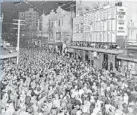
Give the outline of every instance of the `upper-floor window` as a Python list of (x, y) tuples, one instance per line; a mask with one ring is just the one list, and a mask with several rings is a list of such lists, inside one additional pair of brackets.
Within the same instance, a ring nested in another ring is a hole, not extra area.
[(59, 19), (58, 26), (60, 26), (60, 21)]
[(63, 24), (63, 17), (62, 19), (62, 26)]

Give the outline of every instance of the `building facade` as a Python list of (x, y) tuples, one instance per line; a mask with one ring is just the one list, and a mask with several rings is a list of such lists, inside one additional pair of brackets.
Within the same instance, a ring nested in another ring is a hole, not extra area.
[(75, 15), (75, 14), (72, 10), (71, 12), (63, 10), (60, 6), (59, 6), (56, 11), (56, 13), (52, 11), (50, 14), (49, 21), (49, 43), (51, 44), (55, 43), (53, 44), (58, 47), (55, 48), (60, 49), (60, 52), (65, 45), (62, 44), (70, 44), (72, 40), (73, 29), (73, 25), (72, 27), (73, 24), (72, 20)]
[(29, 8), (28, 11), (23, 12), (19, 12), (19, 19), (25, 20), (25, 27), (24, 25), (23, 29), (26, 33), (26, 35), (31, 36), (31, 37), (35, 35), (37, 30), (39, 15), (39, 13), (38, 12), (33, 10), (33, 8)]
[[(78, 1), (76, 4), (76, 16), (73, 20), (73, 41), (71, 45), (72, 46), (68, 46), (69, 49), (73, 49), (73, 53), (75, 58), (78, 58), (83, 60), (84, 61), (89, 61), (91, 65), (95, 66), (98, 68), (104, 68), (109, 70), (113, 70), (121, 68), (120, 72), (121, 71), (125, 71), (126, 73), (128, 69), (128, 75), (136, 74), (137, 60), (137, 52), (135, 51), (137, 48), (137, 29), (136, 22), (137, 14), (134, 12), (137, 12), (136, 8), (137, 2), (113, 2), (102, 2), (82, 1)], [(122, 69), (125, 68), (125, 65), (127, 69)], [(133, 12), (132, 14), (132, 10), (134, 10)], [(126, 45), (127, 43), (127, 47), (126, 49)], [(131, 10), (128, 9), (133, 9)]]
[(126, 9), (131, 9), (126, 11), (127, 12), (127, 16), (126, 18), (128, 23), (127, 26), (127, 39), (125, 41), (125, 53), (117, 56), (121, 70), (124, 73), (131, 77), (137, 76), (137, 12), (136, 14), (137, 10), (137, 2), (135, 1), (129, 2), (131, 1), (125, 1), (123, 4), (128, 8)]
[(56, 9), (57, 15), (56, 13), (57, 17), (57, 18), (56, 22), (57, 20), (56, 28), (56, 42), (60, 42), (65, 43), (63, 42), (70, 44), (70, 43), (72, 40), (72, 31), (73, 33), (72, 28), (73, 22), (72, 24), (72, 19), (74, 16), (75, 15), (74, 12), (71, 12), (63, 10), (61, 7), (58, 7), (57, 11)]
[(49, 30), (49, 15), (42, 14), (40, 17), (40, 19), (38, 21), (38, 30), (37, 28), (38, 32), (37, 30), (37, 36), (46, 37), (48, 38), (49, 36), (48, 32)]
[[(90, 63), (98, 68), (103, 68), (111, 70), (114, 70), (116, 67), (116, 59), (117, 55), (123, 53), (123, 50), (120, 50), (116, 48), (118, 44), (121, 48), (126, 37), (127, 32), (126, 31), (126, 25), (127, 23), (125, 19), (126, 15), (125, 13), (126, 9), (123, 5), (119, 3), (117, 4), (106, 2), (96, 2), (88, 1), (90, 2), (84, 1), (80, 1), (80, 3), (77, 3), (76, 10), (77, 13), (75, 18), (73, 20), (73, 42), (71, 46), (68, 47), (71, 48), (75, 49), (74, 53), (76, 58), (82, 58), (83, 61), (90, 61)], [(89, 4), (91, 4), (91, 8), (90, 6)]]
[(56, 37), (56, 28), (55, 30), (56, 24), (56, 17), (57, 19), (56, 14), (53, 10), (50, 12), (49, 21), (49, 31), (48, 29), (49, 35), (49, 42), (51, 42), (55, 43)]

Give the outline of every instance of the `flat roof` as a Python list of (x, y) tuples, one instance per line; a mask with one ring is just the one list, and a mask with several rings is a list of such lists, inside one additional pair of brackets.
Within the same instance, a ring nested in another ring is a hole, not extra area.
[(92, 51), (104, 53), (115, 54), (117, 55), (123, 53), (124, 51), (125, 50), (113, 49), (109, 49), (95, 48), (87, 47), (73, 46), (68, 46), (66, 47), (76, 49), (83, 50)]
[(0, 59), (4, 59), (8, 58), (17, 57), (18, 56), (18, 52), (14, 50), (11, 50), (14, 52), (11, 53), (8, 51), (13, 48), (9, 48), (9, 50), (4, 48), (2, 46), (0, 49)]

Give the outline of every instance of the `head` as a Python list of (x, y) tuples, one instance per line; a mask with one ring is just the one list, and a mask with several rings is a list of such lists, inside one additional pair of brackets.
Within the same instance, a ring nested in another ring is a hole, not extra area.
[(63, 99), (63, 95), (61, 93), (60, 98), (61, 99)]
[(78, 88), (78, 86), (76, 85), (74, 87), (76, 91)]

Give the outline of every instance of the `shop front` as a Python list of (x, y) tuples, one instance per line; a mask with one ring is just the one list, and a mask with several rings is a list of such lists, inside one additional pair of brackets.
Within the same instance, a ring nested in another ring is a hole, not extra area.
[(100, 68), (104, 67), (102, 66), (103, 64), (103, 53), (93, 52), (93, 56), (94, 62), (93, 62), (95, 67)]
[(110, 54), (108, 54), (108, 70), (112, 70), (113, 71), (116, 66), (115, 67), (115, 62), (116, 60), (115, 59), (116, 55)]
[(81, 51), (82, 53), (81, 52), (82, 61), (86, 62), (84, 61), (86, 61), (90, 63), (90, 65), (94, 66), (98, 68), (103, 68), (107, 70), (112, 70), (112, 71), (116, 69), (116, 59), (117, 55), (123, 53), (123, 50), (114, 49), (110, 49), (94, 48), (89, 47), (73, 46), (66, 46), (75, 50), (75, 55), (79, 55), (79, 53), (77, 52)]
[(137, 59), (132, 57), (121, 55), (118, 56), (118, 60), (119, 64), (118, 62), (119, 66), (120, 69), (119, 70), (123, 73), (125, 73), (123, 74), (130, 78), (137, 76)]

